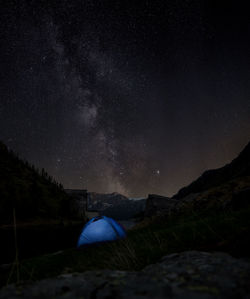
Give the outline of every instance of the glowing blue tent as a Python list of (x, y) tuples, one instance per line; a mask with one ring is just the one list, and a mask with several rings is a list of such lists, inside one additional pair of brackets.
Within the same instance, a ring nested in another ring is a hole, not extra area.
[(83, 246), (102, 242), (113, 241), (124, 238), (126, 237), (126, 233), (122, 226), (113, 219), (105, 216), (99, 216), (91, 219), (84, 227), (82, 231), (78, 240), (77, 246), (78, 248)]

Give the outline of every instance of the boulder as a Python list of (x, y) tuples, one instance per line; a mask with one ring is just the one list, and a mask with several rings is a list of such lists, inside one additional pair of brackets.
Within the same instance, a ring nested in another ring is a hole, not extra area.
[(25, 283), (17, 285), (12, 284), (0, 290), (0, 298), (5, 299), (10, 298), (14, 299), (43, 298), (69, 298), (73, 299), (80, 298), (129, 298), (136, 299), (142, 298), (147, 299), (151, 298), (194, 299), (210, 299), (217, 298), (226, 299), (230, 298), (245, 299), (249, 298), (250, 292), (250, 286), (249, 282), (250, 272), (250, 262), (243, 260), (234, 258), (229, 255), (222, 253), (210, 253), (194, 251), (188, 251), (190, 252), (176, 253), (163, 257), (159, 263), (150, 265), (138, 272), (131, 272), (111, 270), (89, 271), (82, 273), (65, 274), (55, 278), (51, 278), (35, 282)]

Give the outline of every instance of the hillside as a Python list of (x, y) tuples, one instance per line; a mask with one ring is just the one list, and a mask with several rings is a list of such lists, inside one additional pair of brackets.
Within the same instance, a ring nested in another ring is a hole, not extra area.
[(15, 208), (17, 220), (24, 221), (37, 218), (43, 218), (58, 219), (62, 217), (67, 216), (69, 200), (63, 189), (62, 185), (58, 183), (42, 169), (41, 171), (37, 170), (34, 166), (25, 161), (21, 160), (16, 154), (11, 151), (0, 141), (0, 224), (7, 224), (13, 222), (13, 208)]
[(158, 195), (150, 194), (147, 199), (146, 204), (146, 208), (144, 212), (144, 217), (155, 217), (156, 215), (167, 216), (188, 212), (203, 213), (207, 211), (215, 212), (220, 210), (227, 211), (227, 210), (243, 208), (249, 206), (250, 186), (250, 142), (238, 156), (230, 163), (220, 168), (206, 171), (196, 180), (189, 185), (183, 188), (175, 195), (171, 198), (163, 197)]
[(247, 176), (250, 176), (250, 141), (237, 158), (235, 158), (232, 162), (228, 164), (223, 167), (217, 169), (205, 171), (200, 177), (189, 185), (180, 189), (178, 193), (172, 197), (176, 199), (180, 199), (192, 193), (197, 193), (205, 191), (209, 189), (217, 186), (234, 179)]

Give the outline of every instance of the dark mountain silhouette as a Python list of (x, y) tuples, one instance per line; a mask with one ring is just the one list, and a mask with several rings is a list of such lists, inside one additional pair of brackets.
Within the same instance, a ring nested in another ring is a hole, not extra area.
[(91, 192), (89, 193), (88, 208), (90, 210), (96, 210), (102, 215), (108, 216), (120, 220), (124, 220), (135, 217), (136, 215), (140, 213), (144, 210), (145, 206), (146, 199), (134, 200), (130, 199), (125, 196), (115, 192), (110, 194), (104, 194)]
[(180, 199), (192, 193), (197, 193), (202, 192), (211, 188), (215, 187), (228, 181), (237, 178), (250, 175), (250, 141), (247, 145), (239, 155), (239, 156), (223, 167), (216, 169), (206, 171), (196, 180), (189, 185), (179, 190), (177, 194), (172, 197), (176, 199)]
[(88, 209), (91, 210), (96, 210), (101, 211), (106, 209), (107, 208), (115, 206), (113, 205), (118, 205), (122, 203), (123, 202), (127, 202), (128, 200), (128, 198), (121, 194), (115, 192), (111, 193), (103, 193), (105, 194), (93, 192), (89, 192), (88, 195)]
[(64, 191), (62, 185), (57, 183), (44, 169), (40, 171), (33, 166), (19, 158), (14, 152), (10, 150), (0, 141), (0, 224), (11, 223), (13, 222), (13, 211), (15, 207), (17, 220), (24, 220), (33, 219), (38, 217), (56, 219), (66, 216), (68, 212), (69, 197), (67, 195)]

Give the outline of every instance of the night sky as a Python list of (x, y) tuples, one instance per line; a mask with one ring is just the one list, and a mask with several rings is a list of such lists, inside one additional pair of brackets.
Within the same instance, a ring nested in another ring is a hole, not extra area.
[(250, 11), (239, 1), (164, 0), (124, 1), (65, 0), (51, 1), (25, 0), (15, 1), (1, 1), (0, 64), (0, 139), (8, 146), (37, 167), (45, 169), (67, 188), (83, 188), (98, 192), (119, 192), (125, 195), (138, 197), (153, 193), (170, 196), (199, 176), (206, 169), (219, 167), (231, 161), (250, 140)]

